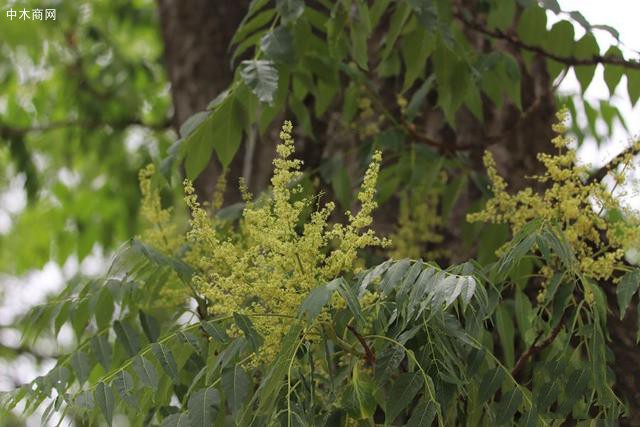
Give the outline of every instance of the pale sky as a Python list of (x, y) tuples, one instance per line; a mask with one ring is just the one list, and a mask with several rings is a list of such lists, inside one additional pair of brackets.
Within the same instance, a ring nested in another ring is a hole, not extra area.
[[(640, 59), (638, 53), (633, 51), (640, 51), (640, 26), (638, 20), (640, 16), (640, 0), (558, 0), (563, 11), (579, 10), (591, 24), (604, 24), (609, 25), (618, 30), (622, 41), (626, 47), (621, 47), (627, 59)], [(598, 166), (603, 164), (624, 148), (630, 138), (640, 136), (640, 101), (632, 110), (626, 88), (626, 78), (623, 79), (616, 90), (613, 101), (625, 118), (629, 132), (619, 125), (615, 128), (613, 136), (606, 146), (598, 148), (594, 141), (588, 141), (580, 150), (580, 155), (585, 161)], [(609, 91), (602, 77), (602, 67), (598, 67), (595, 77), (585, 94), (586, 100), (591, 101), (609, 98)], [(579, 91), (579, 85), (572, 71), (560, 85), (560, 91), (574, 93)], [(596, 31), (595, 34), (603, 54), (615, 41), (606, 31)], [(576, 25), (576, 36), (580, 37), (585, 33), (581, 26)], [(627, 200), (632, 206), (640, 208), (640, 200)], [(553, 13), (549, 13), (549, 24), (558, 19)]]

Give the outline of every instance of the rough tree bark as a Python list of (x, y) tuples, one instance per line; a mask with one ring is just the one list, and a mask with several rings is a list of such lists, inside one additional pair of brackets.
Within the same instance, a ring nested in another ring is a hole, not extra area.
[[(171, 90), (174, 107), (174, 127), (177, 131), (182, 123), (192, 115), (205, 109), (211, 100), (228, 87), (233, 77), (228, 49), (231, 38), (245, 14), (248, 6), (248, 0), (223, 1), (203, 0), (158, 0), (158, 4), (162, 34), (165, 47), (165, 60), (171, 86)], [(222, 167), (213, 157), (205, 170), (194, 183), (197, 193), (201, 200), (210, 200)], [(232, 166), (232, 176), (238, 174), (240, 154)]]

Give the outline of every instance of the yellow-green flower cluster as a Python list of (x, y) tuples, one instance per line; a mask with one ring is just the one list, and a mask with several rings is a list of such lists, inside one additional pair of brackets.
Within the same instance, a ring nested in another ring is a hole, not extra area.
[(156, 172), (154, 164), (149, 164), (138, 172), (139, 186), (142, 196), (140, 212), (143, 222), (142, 240), (159, 250), (167, 254), (174, 254), (184, 242), (184, 238), (178, 233), (177, 226), (173, 217), (171, 208), (163, 208), (159, 191), (153, 186), (152, 179)]
[(558, 150), (556, 155), (541, 153), (537, 156), (546, 168), (545, 174), (531, 178), (546, 187), (541, 194), (528, 187), (514, 195), (507, 192), (507, 185), (497, 172), (494, 160), (489, 152), (485, 153), (484, 160), (494, 195), (481, 212), (468, 215), (469, 222), (479, 221), (510, 224), (514, 234), (526, 223), (534, 219), (540, 219), (545, 222), (559, 226), (563, 232), (566, 239), (572, 246), (579, 262), (581, 272), (586, 276), (597, 279), (609, 279), (624, 256), (624, 250), (639, 241), (640, 233), (637, 216), (630, 212), (625, 212), (626, 219), (613, 225), (601, 214), (615, 210), (624, 211), (618, 200), (603, 184), (596, 182), (586, 183), (587, 168), (576, 164), (576, 151), (568, 147), (569, 140), (565, 137), (567, 112), (563, 110), (558, 115), (559, 122), (552, 128), (559, 134), (551, 141)]
[(270, 352), (277, 351), (279, 342), (289, 325), (299, 306), (310, 290), (346, 272), (354, 271), (360, 249), (371, 246), (384, 246), (389, 242), (378, 237), (369, 227), (372, 221), (371, 214), (376, 207), (374, 199), (376, 183), (382, 155), (376, 152), (366, 173), (358, 198), (361, 204), (361, 210), (354, 215), (347, 213), (348, 223), (328, 225), (328, 219), (335, 207), (332, 202), (316, 209), (304, 223), (303, 214), (316, 198), (303, 197), (300, 183), (302, 162), (292, 158), (295, 151), (291, 123), (286, 121), (282, 129), (274, 166), (271, 196), (252, 201), (244, 190), (247, 202), (237, 231), (226, 235), (220, 232), (197, 200), (190, 182), (185, 182), (185, 200), (192, 213), (191, 228), (187, 237), (192, 247), (189, 259), (200, 273), (194, 279), (195, 288), (209, 300), (212, 314), (223, 315), (239, 312), (249, 315), (257, 328), (265, 337), (265, 360), (269, 360)]
[[(163, 208), (159, 191), (153, 185), (153, 176), (157, 173), (154, 164), (149, 164), (138, 172), (139, 185), (142, 197), (140, 212), (143, 222), (141, 240), (167, 255), (176, 255), (185, 241), (183, 234), (179, 232), (177, 223), (171, 208)], [(175, 306), (183, 303), (188, 298), (188, 292), (174, 271), (169, 277), (159, 293), (161, 297), (157, 301), (157, 306)]]
[(360, 139), (365, 139), (377, 135), (380, 131), (380, 127), (386, 118), (382, 115), (378, 115), (374, 107), (372, 99), (366, 94), (366, 90), (362, 88), (363, 95), (359, 97), (357, 103), (358, 111), (358, 115), (355, 121), (351, 125), (352, 129), (356, 130)]

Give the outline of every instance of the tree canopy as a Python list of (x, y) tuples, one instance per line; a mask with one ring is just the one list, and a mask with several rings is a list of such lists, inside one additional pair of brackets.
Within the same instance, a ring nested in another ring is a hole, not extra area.
[[(578, 11), (563, 11), (556, 1), (512, 0), (262, 0), (196, 8), (174, 1), (58, 2), (56, 22), (2, 20), (0, 56), (0, 159), (3, 191), (17, 187), (28, 196), (25, 209), (11, 213), (9, 230), (0, 235), (0, 265), (8, 274), (21, 274), (55, 259), (58, 263), (102, 249), (111, 259), (100, 277), (75, 276), (59, 291), (5, 327), (21, 334), (21, 346), (0, 345), (0, 355), (9, 360), (23, 354), (54, 366), (47, 373), (0, 395), (0, 415), (41, 416), (41, 423), (183, 426), (520, 425), (634, 425), (639, 421), (640, 310), (637, 253), (640, 242), (640, 216), (620, 199), (640, 148), (640, 141), (632, 141), (602, 168), (582, 164), (575, 151), (588, 138), (606, 141), (616, 123), (627, 126), (612, 98), (590, 103), (583, 96), (600, 65), (611, 96), (623, 80), (632, 106), (640, 99), (640, 61), (623, 55), (624, 47), (615, 28), (590, 22)], [(576, 74), (581, 93), (559, 95), (558, 85), (570, 71)], [(39, 344), (55, 342), (65, 328), (74, 338), (56, 345), (56, 353), (38, 354)], [(617, 43), (600, 47), (596, 33), (608, 32)]]

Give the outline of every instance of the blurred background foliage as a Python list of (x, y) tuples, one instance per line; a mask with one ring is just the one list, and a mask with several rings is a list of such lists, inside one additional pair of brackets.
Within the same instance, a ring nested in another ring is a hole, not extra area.
[(5, 18), (5, 8), (42, 8), (48, 5), (35, 1), (4, 5), (2, 12), (2, 30), (0, 34), (0, 96), (1, 179), (5, 201), (2, 207), (3, 232), (0, 236), (0, 271), (19, 275), (33, 268), (39, 269), (50, 259), (62, 264), (73, 254), (81, 261), (97, 246), (107, 250), (135, 233), (138, 226), (137, 169), (165, 151), (170, 139), (167, 134), (171, 104), (166, 73), (162, 64), (162, 48), (154, 2), (150, 1), (71, 1), (50, 3), (57, 11), (56, 21), (28, 21)]

